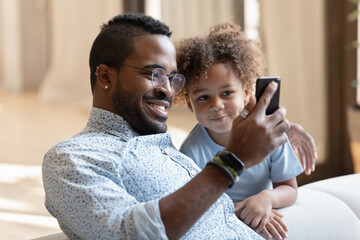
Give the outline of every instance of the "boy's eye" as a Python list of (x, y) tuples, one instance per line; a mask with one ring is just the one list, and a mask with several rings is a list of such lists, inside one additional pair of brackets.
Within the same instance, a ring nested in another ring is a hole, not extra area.
[(232, 91), (225, 91), (221, 94), (224, 96), (227, 96), (233, 93)]
[(206, 96), (201, 96), (197, 99), (200, 100), (205, 100), (209, 98)]

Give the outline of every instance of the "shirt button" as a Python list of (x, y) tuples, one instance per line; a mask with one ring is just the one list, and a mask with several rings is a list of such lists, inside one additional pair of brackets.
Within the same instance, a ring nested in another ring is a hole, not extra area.
[(234, 221), (234, 217), (233, 216), (229, 216), (228, 219), (229, 223), (233, 222)]
[(195, 176), (197, 172), (195, 170), (191, 170), (190, 173), (193, 177)]
[(219, 199), (215, 202), (218, 204), (222, 203), (221, 202), (221, 200)]

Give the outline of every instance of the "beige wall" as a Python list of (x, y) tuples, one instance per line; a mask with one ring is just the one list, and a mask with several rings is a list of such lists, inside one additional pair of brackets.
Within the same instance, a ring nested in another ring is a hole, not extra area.
[[(261, 37), (264, 45), (268, 60), (268, 75), (276, 75), (282, 77), (281, 96), (281, 104), (287, 108), (287, 115), (289, 120), (301, 124), (315, 139), (320, 157), (319, 162), (323, 159), (325, 152), (327, 122), (326, 117), (326, 88), (324, 52), (324, 19), (323, 0), (304, 0), (300, 1), (288, 0), (260, 0)], [(239, 23), (239, 16), (234, 13), (233, 1), (229, 0), (224, 1), (188, 0), (176, 0), (170, 1), (162, 0), (162, 20), (170, 26), (174, 33), (173, 40), (205, 33), (213, 24), (224, 21)]]
[(21, 91), (23, 82), (22, 61), (21, 31), (20, 14), (20, 0), (15, 0), (11, 1), (7, 0), (0, 0), (0, 4), (1, 18), (0, 22), (1, 26), (0, 28), (2, 41), (1, 39), (2, 46), (0, 46), (1, 56), (0, 54), (1, 63), (0, 82), (3, 87), (12, 91)]
[(281, 104), (287, 108), (288, 120), (302, 124), (312, 135), (315, 139), (321, 160), (325, 151), (327, 122), (326, 89), (325, 63), (324, 16), (324, 4), (323, 0), (304, 0), (300, 1), (278, 0), (261, 0), (261, 21), (263, 42), (265, 46), (268, 60), (268, 75), (280, 75), (282, 79), (281, 94)]
[(22, 88), (25, 89), (37, 90), (43, 79), (48, 68), (50, 54), (49, 50), (50, 40), (50, 17), (49, 10), (51, 1), (46, 0), (26, 1), (21, 1), (20, 9), (21, 16), (20, 21), (21, 41), (20, 41), (22, 52), (21, 64), (23, 69), (23, 76)]
[(81, 107), (90, 108), (92, 103), (92, 97), (90, 87), (88, 60), (90, 50), (92, 43), (100, 30), (100, 26), (113, 16), (118, 14), (122, 11), (120, 1), (116, 0), (75, 0), (52, 0), (50, 9), (51, 17), (50, 33), (51, 45), (50, 51), (51, 55), (49, 67), (40, 89), (40, 98), (44, 101), (59, 102)]
[(44, 0), (20, 1), (22, 0), (0, 0), (0, 11), (1, 37), (0, 41), (1, 57), (0, 71), (1, 79), (1, 86), (7, 90), (18, 91), (33, 89), (38, 88), (47, 70), (49, 57), (48, 45), (49, 45), (48, 33), (49, 31), (47, 26), (49, 19), (47, 12), (50, 1)]
[[(3, 89), (16, 91), (28, 88), (35, 88), (41, 83), (40, 96), (43, 101), (60, 102), (87, 108), (91, 107), (91, 97), (89, 81), (88, 58), (90, 47), (102, 24), (114, 15), (122, 12), (121, 0), (0, 0), (1, 7), (0, 14), (1, 33), (0, 48), (0, 85)], [(324, 25), (323, 0), (304, 0), (300, 1), (282, 0), (260, 0), (262, 38), (268, 57), (269, 75), (278, 75), (282, 77), (281, 102), (288, 110), (288, 119), (301, 124), (315, 137), (320, 155), (324, 152), (326, 136), (326, 105), (325, 98), (326, 86), (324, 70)], [(157, 0), (161, 5), (161, 20), (169, 24), (173, 32), (173, 40), (204, 33), (215, 23), (226, 21), (240, 23), (241, 8), (238, 0)]]
[(196, 35), (206, 33), (211, 26), (217, 23), (227, 21), (239, 24), (242, 13), (241, 5), (239, 0), (170, 0), (161, 0), (161, 20), (168, 24), (172, 30), (173, 34), (172, 39), (176, 41), (182, 38)]
[(89, 108), (91, 104), (91, 94), (89, 80), (88, 57), (91, 45), (99, 31), (102, 24), (113, 16), (122, 12), (121, 0), (0, 0), (0, 31), (1, 35), (0, 48), (0, 86), (3, 90), (17, 92), (24, 90), (40, 90), (40, 98), (45, 101), (54, 102), (60, 102)]

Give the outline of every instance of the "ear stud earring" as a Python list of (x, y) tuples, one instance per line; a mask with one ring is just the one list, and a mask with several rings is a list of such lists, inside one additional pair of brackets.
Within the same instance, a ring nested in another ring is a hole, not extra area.
[(109, 89), (109, 87), (110, 86), (106, 85), (105, 84), (104, 89), (108, 90), (106, 89)]

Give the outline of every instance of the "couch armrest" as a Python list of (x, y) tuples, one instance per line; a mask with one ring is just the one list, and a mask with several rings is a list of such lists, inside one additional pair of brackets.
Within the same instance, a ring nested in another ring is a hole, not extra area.
[(279, 212), (284, 215), (283, 221), (289, 229), (287, 239), (292, 240), (299, 240), (308, 239), (315, 240), (332, 239), (336, 240), (338, 239), (347, 240), (360, 239), (360, 221), (349, 207), (341, 200), (327, 193), (312, 189), (300, 187), (298, 190), (298, 199), (292, 206), (280, 209)]
[(341, 176), (319, 181), (301, 186), (304, 188), (312, 189), (328, 193), (340, 199), (346, 203), (350, 207), (360, 221), (360, 174), (351, 174), (349, 175)]

